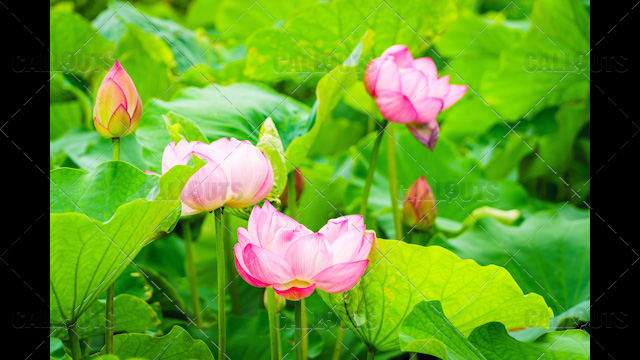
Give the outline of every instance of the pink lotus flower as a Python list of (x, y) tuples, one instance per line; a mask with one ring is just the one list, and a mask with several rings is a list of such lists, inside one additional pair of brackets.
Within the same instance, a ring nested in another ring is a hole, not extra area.
[(137, 129), (142, 115), (142, 103), (135, 86), (131, 78), (117, 60), (116, 61), (103, 80), (98, 90), (93, 114), (94, 120), (94, 125), (98, 133), (105, 138), (119, 138), (132, 133)]
[(408, 48), (403, 45), (393, 45), (383, 52), (381, 57), (373, 59), (367, 66), (364, 77), (365, 88), (370, 95), (376, 99), (376, 103), (381, 113), (387, 120), (407, 125), (412, 134), (432, 151), (438, 138), (439, 127), (435, 117), (441, 112), (446, 109), (463, 97), (467, 90), (468, 86), (449, 84), (449, 75), (439, 78), (437, 74), (437, 68), (432, 59), (427, 57), (414, 59)]
[(284, 214), (280, 213), (266, 201), (263, 207), (254, 207), (248, 222), (248, 229), (238, 228), (238, 243), (234, 248), (236, 267), (242, 278), (252, 286), (261, 287), (273, 286), (274, 291), (283, 298), (294, 301), (310, 296), (316, 288), (329, 293), (335, 293), (347, 291), (355, 285), (363, 274), (368, 264), (368, 257), (374, 238), (374, 233), (366, 233), (362, 215), (352, 215), (330, 220), (319, 232), (314, 233)]
[(173, 142), (167, 145), (164, 152), (162, 162), (162, 174), (167, 173), (174, 165), (186, 165), (193, 154), (208, 162), (188, 180), (181, 193), (182, 209), (182, 216), (205, 212), (209, 212), (224, 206), (235, 208), (241, 208), (254, 205), (263, 200), (269, 193), (273, 187), (274, 177), (270, 161), (260, 150), (249, 142), (235, 139), (222, 138), (210, 144), (199, 142), (188, 142), (183, 139), (177, 145)]

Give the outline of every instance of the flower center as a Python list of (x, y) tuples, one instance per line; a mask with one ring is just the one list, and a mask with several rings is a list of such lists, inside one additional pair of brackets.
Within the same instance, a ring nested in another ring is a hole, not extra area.
[(286, 289), (282, 289), (282, 290), (286, 290), (292, 288), (292, 287), (301, 288), (305, 288), (311, 286), (312, 284), (307, 281), (301, 280), (296, 279), (285, 284), (282, 284), (282, 287), (286, 287)]

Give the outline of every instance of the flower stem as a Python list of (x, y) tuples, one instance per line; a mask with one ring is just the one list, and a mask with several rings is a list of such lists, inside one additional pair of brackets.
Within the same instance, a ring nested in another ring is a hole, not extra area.
[[(113, 340), (115, 324), (114, 323), (114, 308), (115, 286), (115, 280), (107, 289), (106, 297), (105, 324), (105, 354), (113, 354)], [(113, 161), (119, 161), (120, 157), (120, 138), (112, 138)]]
[(120, 159), (120, 138), (112, 138), (112, 143), (113, 157), (113, 161), (119, 161)]
[(337, 338), (333, 353), (332, 360), (339, 360), (342, 348), (344, 345), (344, 340), (346, 336), (346, 329), (345, 325), (341, 322), (338, 331)]
[(302, 360), (303, 353), (302, 348), (302, 301), (294, 301), (295, 311), (295, 340), (294, 338), (295, 346), (295, 355), (296, 360)]
[(401, 217), (399, 212), (398, 199), (397, 165), (396, 162), (396, 148), (395, 129), (393, 125), (391, 125), (386, 128), (389, 135), (387, 143), (387, 155), (389, 190), (391, 200), (393, 217), (393, 221), (395, 233), (395, 239), (401, 239), (403, 235)]
[(218, 359), (225, 359), (226, 349), (226, 313), (225, 308), (226, 302), (225, 289), (226, 285), (224, 239), (223, 232), (224, 230), (222, 218), (222, 208), (214, 210), (214, 214), (216, 221), (217, 253), (218, 288), (218, 338), (219, 344)]
[(73, 360), (81, 360), (82, 358), (82, 354), (80, 346), (80, 339), (75, 329), (75, 324), (68, 328), (69, 338), (70, 339), (72, 356)]
[(115, 285), (113, 284), (107, 288), (106, 299), (106, 305), (105, 324), (106, 328), (105, 339), (105, 354), (113, 354), (113, 343), (114, 329), (115, 325), (114, 323), (113, 308), (114, 310)]
[[(238, 289), (237, 282), (231, 278), (234, 273), (234, 259), (233, 250), (231, 245), (231, 241), (230, 237), (231, 233), (228, 230), (223, 232), (225, 247), (225, 257), (226, 265), (230, 283), (230, 290), (232, 302), (232, 311), (234, 315), (238, 316), (242, 316), (242, 311), (239, 293)], [(229, 228), (229, 222), (230, 216), (223, 217), (224, 228)]]
[(302, 332), (304, 332), (302, 339), (302, 344), (303, 360), (307, 360), (308, 356), (308, 347), (309, 337), (305, 335), (307, 335), (307, 313), (305, 304), (306, 300), (304, 298), (300, 300), (302, 312), (301, 310), (301, 326)]
[(372, 348), (367, 348), (367, 360), (374, 360), (375, 350), (371, 349)]
[(183, 238), (185, 246), (185, 271), (189, 282), (190, 294), (195, 321), (198, 328), (202, 329), (203, 327), (198, 287), (197, 282), (197, 274), (195, 266), (193, 251), (193, 242), (190, 220), (184, 220), (182, 224), (183, 232)]
[(269, 330), (271, 342), (271, 360), (280, 360), (280, 345), (278, 333), (279, 331), (278, 326), (276, 304), (275, 293), (272, 287), (267, 287), (268, 310), (269, 322)]
[(292, 172), (288, 174), (288, 182), (287, 186), (288, 192), (288, 202), (287, 206), (289, 210), (289, 216), (294, 219), (296, 218), (297, 214), (296, 191), (295, 182), (295, 178), (296, 168)]
[(384, 135), (384, 131), (388, 124), (389, 123), (385, 120), (382, 125), (382, 130), (378, 134), (375, 142), (372, 151), (370, 162), (364, 187), (363, 189), (361, 206), (360, 209), (360, 214), (366, 218), (367, 214), (369, 193), (371, 188), (375, 171), (379, 149), (382, 139)]

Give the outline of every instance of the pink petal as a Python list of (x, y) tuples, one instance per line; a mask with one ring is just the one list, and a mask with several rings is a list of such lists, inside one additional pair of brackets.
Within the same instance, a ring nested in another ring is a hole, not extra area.
[(362, 260), (366, 259), (370, 251), (373, 240), (374, 233), (364, 234), (364, 230), (362, 231), (353, 230), (343, 234), (331, 244), (331, 246), (333, 253), (333, 264)]
[(222, 168), (218, 167), (216, 163), (211, 160), (193, 175), (187, 182), (181, 193), (181, 201), (190, 207), (196, 210), (210, 212), (223, 206), (228, 196), (228, 184), (227, 177)]
[(444, 103), (443, 110), (448, 108), (463, 97), (467, 91), (468, 87), (464, 85), (451, 84), (449, 93), (444, 97)]
[(362, 215), (348, 215), (337, 218), (329, 220), (318, 232), (324, 234), (327, 241), (331, 243), (336, 239), (343, 233), (352, 230), (360, 230), (364, 231), (366, 228), (364, 224), (364, 220)]
[(385, 91), (378, 91), (378, 96), (376, 100), (376, 103), (381, 113), (387, 120), (398, 123), (409, 123), (417, 120), (418, 115), (411, 102), (406, 96), (399, 92)]
[(409, 70), (402, 72), (401, 77), (402, 88), (402, 92), (412, 103), (420, 99), (424, 98), (427, 94), (430, 88), (428, 80), (424, 74), (417, 70)]
[(234, 138), (228, 139), (223, 138), (210, 143), (207, 155), (212, 156), (226, 172), (229, 178), (229, 184), (231, 196), (224, 205), (233, 208), (242, 208), (254, 205), (263, 200), (270, 191), (273, 185), (273, 170), (267, 157), (255, 146), (247, 141), (240, 141)]
[(439, 127), (437, 122), (433, 121), (425, 124), (415, 123), (409, 124), (407, 125), (412, 134), (424, 145), (432, 151), (434, 149), (438, 136), (439, 131)]
[(292, 229), (288, 228), (277, 230), (271, 244), (271, 251), (281, 256), (285, 256), (287, 250), (292, 243), (299, 238), (305, 236), (312, 234), (312, 232), (302, 225), (298, 225), (296, 228)]
[(253, 209), (248, 222), (248, 233), (251, 238), (257, 240), (262, 247), (269, 247), (276, 232), (280, 229), (294, 229), (300, 224), (284, 214), (278, 212), (269, 202), (265, 202), (262, 209), (256, 205)]
[(237, 229), (237, 234), (239, 245), (240, 243), (243, 247), (249, 244), (260, 246), (260, 244), (258, 240), (250, 237), (248, 232), (247, 229), (238, 227), (240, 228)]
[(380, 91), (389, 91), (400, 92), (401, 90), (400, 76), (398, 68), (395, 62), (391, 59), (387, 59), (382, 62), (378, 75), (375, 87), (375, 92), (376, 96), (380, 96)]
[(272, 166), (267, 156), (263, 153), (264, 160), (267, 164), (267, 175), (262, 184), (260, 188), (256, 191), (254, 197), (249, 201), (252, 205), (258, 203), (267, 197), (267, 196), (271, 191), (274, 185), (274, 175)]
[(423, 57), (413, 61), (412, 67), (422, 72), (429, 80), (433, 80), (437, 78), (438, 71), (436, 66), (434, 62), (431, 58), (427, 57)]
[(248, 283), (253, 286), (258, 287), (265, 287), (270, 285), (257, 279), (250, 274), (249, 273), (244, 262), (243, 251), (244, 247), (240, 244), (236, 244), (234, 247), (234, 253), (236, 268), (240, 276)]
[(132, 118), (136, 109), (136, 105), (140, 99), (134, 83), (133, 81), (125, 70), (120, 64), (117, 60), (116, 61), (108, 73), (107, 76), (117, 83), (124, 93), (127, 100), (127, 110)]
[(118, 107), (123, 106), (126, 113), (127, 106), (127, 102), (125, 94), (118, 84), (112, 78), (105, 78), (98, 89), (94, 111), (94, 115), (97, 115), (102, 125), (108, 128), (108, 124), (109, 120)]
[(393, 45), (384, 51), (381, 56), (383, 58), (387, 57), (392, 56), (394, 60), (398, 67), (402, 68), (406, 68), (410, 67), (413, 61), (413, 57), (409, 49), (404, 45)]
[(326, 241), (323, 234), (318, 233), (305, 236), (298, 239), (291, 244), (287, 250), (284, 258), (293, 268), (297, 280), (306, 280), (310, 279), (316, 274), (332, 264), (332, 258), (331, 249), (329, 245)]
[(311, 285), (305, 288), (291, 287), (287, 288), (286, 286), (274, 285), (273, 288), (276, 294), (288, 300), (297, 301), (310, 296), (315, 289), (315, 285)]
[(416, 122), (423, 123), (432, 122), (436, 121), (437, 116), (441, 111), (443, 106), (443, 102), (440, 98), (427, 97), (412, 103), (418, 115)]
[(376, 97), (375, 91), (375, 87), (382, 64), (384, 59), (380, 58), (376, 58), (371, 60), (367, 66), (365, 70), (364, 79), (363, 78), (366, 91), (373, 97)]
[(183, 203), (182, 204), (181, 216), (187, 216), (197, 214), (201, 212), (203, 212), (202, 211), (194, 209)]
[(249, 243), (244, 249), (242, 253), (245, 267), (248, 273), (261, 282), (269, 284), (283, 284), (292, 281), (296, 278), (293, 268), (284, 258), (264, 248), (259, 247)]
[(363, 275), (366, 270), (369, 260), (362, 260), (353, 262), (337, 264), (327, 268), (314, 276), (312, 280), (315, 284), (317, 288), (328, 293), (335, 293), (347, 291), (353, 287)]
[(144, 173), (148, 175), (152, 175), (160, 177), (161, 175), (151, 171), (147, 170), (145, 170)]
[(428, 95), (430, 97), (440, 98), (444, 98), (449, 92), (450, 87), (449, 82), (450, 74), (443, 77), (433, 81), (430, 83)]

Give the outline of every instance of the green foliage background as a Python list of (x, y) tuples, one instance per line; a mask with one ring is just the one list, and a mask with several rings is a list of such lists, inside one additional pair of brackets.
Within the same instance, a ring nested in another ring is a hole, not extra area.
[[(132, 179), (137, 181), (116, 201), (90, 215), (101, 223), (111, 219), (120, 205), (144, 197), (157, 183), (137, 170), (159, 171), (163, 148), (173, 139), (164, 115), (182, 126), (188, 137), (211, 140), (231, 136), (257, 143), (266, 117), (271, 118), (283, 145), (284, 169), (300, 168), (305, 180), (296, 218), (315, 232), (330, 218), (357, 212), (380, 116), (361, 83), (366, 63), (394, 43), (406, 44), (416, 57), (429, 56), (436, 62), (441, 76), (449, 75), (452, 83), (470, 86), (465, 98), (440, 115), (440, 137), (434, 153), (423, 147), (402, 126), (396, 126), (399, 196), (422, 174), (434, 190), (438, 212), (437, 224), (427, 233), (394, 233), (388, 189), (385, 141), (381, 147), (366, 226), (384, 238), (439, 245), (479, 264), (504, 266), (525, 293), (539, 293), (556, 316), (551, 328), (587, 322), (590, 286), (589, 229), (590, 177), (589, 0), (419, 0), (255, 1), (251, 0), (110, 1), (51, 1), (50, 169), (77, 168), (90, 173), (59, 169), (58, 177), (72, 182), (108, 168), (99, 165), (111, 159), (110, 142), (93, 131), (92, 110), (99, 83), (117, 58), (134, 81), (143, 102), (143, 119), (135, 135), (123, 138), (121, 159), (131, 164)], [(196, 223), (196, 262), (206, 323), (213, 326), (203, 334), (190, 325), (183, 312), (191, 312), (180, 228), (143, 248), (136, 257), (137, 266), (120, 269), (118, 305), (136, 307), (142, 315), (120, 330), (138, 333), (117, 343), (124, 349), (132, 348), (144, 336), (184, 336), (190, 337), (179, 342), (196, 355), (203, 347), (190, 338), (202, 339), (214, 354), (217, 282), (212, 217), (201, 216)], [(230, 359), (267, 359), (269, 342), (262, 292), (237, 279), (242, 313), (229, 318), (229, 355)], [(309, 357), (323, 360), (333, 355), (340, 318), (317, 293), (306, 302), (314, 330), (309, 333)], [(502, 346), (535, 356), (539, 347), (554, 343), (552, 334), (539, 338), (545, 330), (534, 328), (505, 335), (500, 326), (492, 323), (464, 336), (480, 347)], [(364, 357), (366, 349), (352, 330), (347, 331), (341, 358)], [(102, 346), (99, 334), (90, 333), (88, 353), (97, 352)], [(433, 348), (430, 355), (463, 354), (470, 349)], [(55, 211), (83, 213), (61, 198)], [(516, 218), (506, 219), (488, 208), (518, 211)], [(62, 345), (54, 333), (51, 357), (59, 358)], [(283, 349), (290, 349), (293, 331), (289, 328), (283, 332)], [(230, 216), (230, 233), (247, 221)], [(377, 355), (380, 359), (398, 357), (398, 349)], [(291, 308), (286, 310), (284, 323), (293, 324)], [(493, 344), (483, 342), (488, 334), (497, 334)], [(422, 330), (404, 345), (427, 335)], [(405, 336), (415, 330), (407, 319)], [(122, 356), (143, 356), (123, 349)], [(59, 221), (78, 221), (62, 214)], [(530, 343), (510, 344), (513, 338)], [(132, 272), (140, 283), (130, 282)], [(98, 299), (93, 307), (105, 306)], [(91, 199), (81, 199), (91, 208)], [(579, 333), (575, 344), (583, 344)]]

